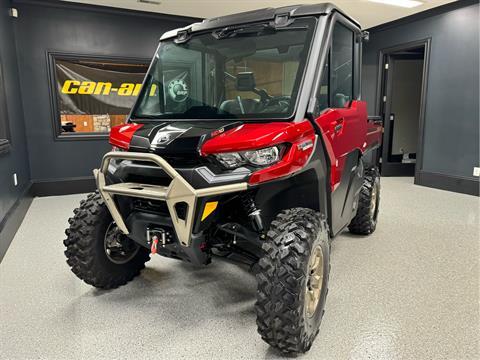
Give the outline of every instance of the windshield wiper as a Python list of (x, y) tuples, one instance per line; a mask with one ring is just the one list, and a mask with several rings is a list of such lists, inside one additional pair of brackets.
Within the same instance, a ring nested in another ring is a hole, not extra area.
[(276, 31), (276, 27), (269, 23), (261, 23), (259, 24), (246, 24), (240, 25), (230, 26), (217, 30), (213, 31), (212, 34), (216, 39), (221, 39), (234, 36), (238, 34), (245, 33), (258, 33), (266, 31), (272, 31), (272, 32)]

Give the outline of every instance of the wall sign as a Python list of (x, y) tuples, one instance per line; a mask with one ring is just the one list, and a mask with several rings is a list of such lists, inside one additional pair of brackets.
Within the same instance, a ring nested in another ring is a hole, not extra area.
[[(86, 134), (91, 133), (108, 133), (112, 126), (124, 123), (140, 91), (145, 74), (148, 69), (148, 62), (140, 62), (81, 58), (53, 56), (56, 106), (62, 135)], [(152, 97), (158, 91), (156, 87), (150, 90)]]

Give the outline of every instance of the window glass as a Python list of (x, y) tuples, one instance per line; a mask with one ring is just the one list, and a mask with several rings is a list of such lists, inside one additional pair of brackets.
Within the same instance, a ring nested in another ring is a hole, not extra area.
[(332, 48), (330, 82), (331, 107), (336, 108), (346, 107), (353, 98), (353, 58), (354, 36), (353, 32), (343, 25), (337, 22), (334, 27), (332, 42)]
[[(148, 63), (120, 62), (116, 61), (61, 58), (54, 58), (56, 95), (61, 133), (65, 135), (71, 135), (77, 133), (108, 133), (111, 127), (124, 123), (136, 98), (139, 94), (144, 76), (148, 69)], [(165, 76), (178, 76), (178, 74), (166, 74)]]
[(316, 105), (315, 114), (320, 114), (321, 112), (329, 107), (329, 81), (330, 75), (329, 71), (330, 67), (330, 51), (327, 56), (325, 65), (321, 75), (321, 81), (320, 86), (317, 92), (317, 100)]
[(315, 23), (313, 18), (296, 19), (288, 26), (277, 28), (272, 27), (267, 23), (252, 24), (239, 28), (226, 28), (195, 34), (182, 43), (173, 39), (162, 41), (151, 70), (147, 77), (146, 87), (142, 91), (133, 116), (135, 118), (171, 119), (260, 118), (287, 118), (292, 116), (296, 102)]

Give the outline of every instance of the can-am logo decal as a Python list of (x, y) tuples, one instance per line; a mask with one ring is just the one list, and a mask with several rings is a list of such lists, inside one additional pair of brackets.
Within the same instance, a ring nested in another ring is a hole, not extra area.
[(192, 127), (186, 128), (178, 128), (172, 125), (168, 125), (157, 132), (151, 142), (151, 149), (162, 148), (166, 147), (169, 144), (174, 140), (190, 129)]
[[(123, 83), (117, 87), (113, 87), (112, 82), (79, 81), (77, 80), (65, 80), (61, 88), (61, 93), (72, 95), (102, 95), (107, 96), (111, 94), (116, 94), (119, 96), (138, 96), (142, 86), (142, 83)], [(151, 85), (149, 96), (154, 96), (157, 89), (157, 85), (153, 84)]]
[(171, 81), (168, 86), (168, 91), (169, 95), (173, 101), (178, 102), (182, 102), (186, 100), (189, 94), (188, 87), (187, 83), (182, 79), (177, 79)]

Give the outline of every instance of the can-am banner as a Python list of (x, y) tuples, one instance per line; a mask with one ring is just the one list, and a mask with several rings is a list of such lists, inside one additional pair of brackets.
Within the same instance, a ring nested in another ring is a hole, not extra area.
[(127, 115), (140, 91), (143, 79), (148, 68), (148, 64), (128, 64), (96, 60), (92, 61), (81, 61), (56, 59), (55, 64), (57, 95), (59, 111), (61, 115), (79, 114), (100, 114)]

